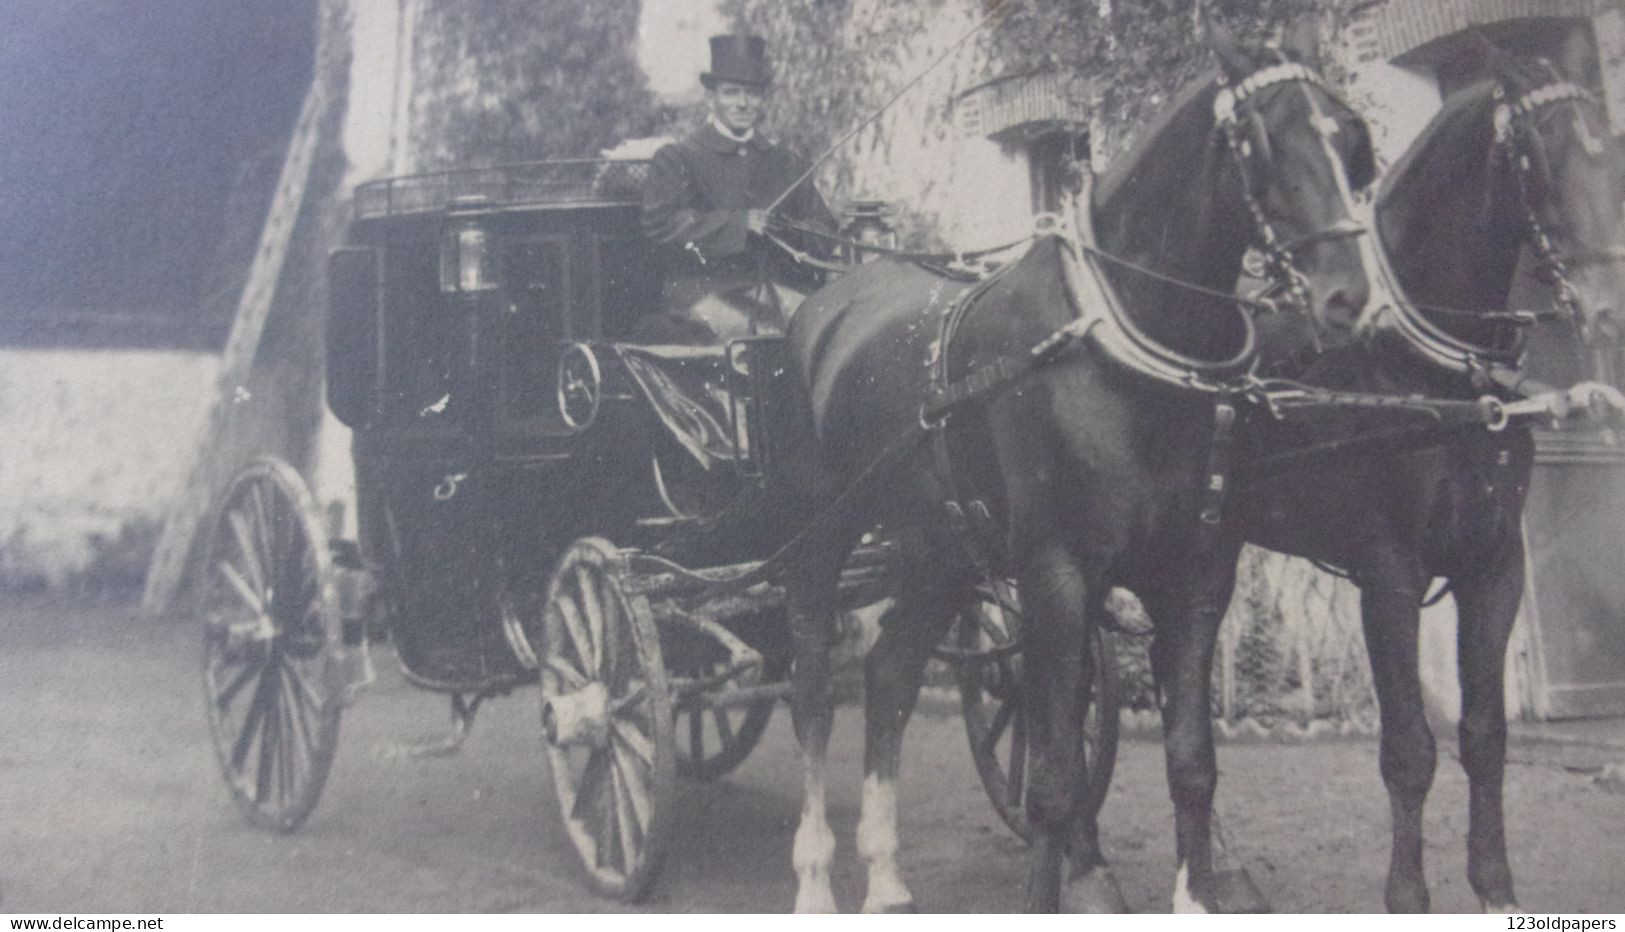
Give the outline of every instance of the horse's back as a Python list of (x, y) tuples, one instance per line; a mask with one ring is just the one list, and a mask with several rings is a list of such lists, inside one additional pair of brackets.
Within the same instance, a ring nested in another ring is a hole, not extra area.
[(801, 370), (820, 444), (837, 469), (863, 468), (863, 456), (871, 456), (912, 423), (929, 387), (930, 364), (944, 315), (970, 286), (909, 264), (878, 260), (854, 270), (809, 297), (794, 316), (787, 333), (791, 355)]

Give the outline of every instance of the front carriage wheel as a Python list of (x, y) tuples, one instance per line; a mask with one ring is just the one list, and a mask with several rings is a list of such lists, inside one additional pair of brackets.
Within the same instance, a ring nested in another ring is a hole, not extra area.
[(207, 715), (216, 755), (230, 793), (250, 824), (289, 833), (303, 822), (315, 806), (328, 775), (336, 749), (342, 704), (341, 630), (330, 559), (317, 507), (300, 476), (285, 463), (268, 459), (253, 462), (235, 477), (209, 537), (201, 604), (204, 626), (204, 681)]
[(659, 637), (646, 597), (625, 591), (620, 559), (614, 546), (599, 537), (579, 540), (564, 553), (550, 583), (544, 616), (540, 678), (544, 736), (560, 815), (590, 881), (602, 895), (633, 902), (646, 894), (668, 846), (677, 767), (672, 730), (672, 701), (660, 649)]
[[(1004, 823), (1023, 840), (1031, 841), (1032, 831), (1025, 809), (1029, 764), (1028, 723), (1023, 700), (1019, 608), (1013, 586), (1001, 583), (992, 589), (981, 587), (977, 602), (961, 614), (954, 630), (956, 675), (960, 691), (962, 710), (973, 759), (987, 795)], [(1096, 625), (1093, 631), (1091, 649), (1093, 672), (1087, 715), (1081, 724), (1090, 783), (1086, 805), (1097, 815), (1103, 807), (1115, 766), (1119, 733), (1120, 690), (1114, 639)]]

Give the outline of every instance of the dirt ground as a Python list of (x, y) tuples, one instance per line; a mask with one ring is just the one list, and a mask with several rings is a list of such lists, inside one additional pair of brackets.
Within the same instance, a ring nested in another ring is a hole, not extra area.
[[(241, 824), (221, 785), (205, 735), (194, 628), (140, 620), (132, 607), (14, 600), (0, 603), (0, 910), (12, 912), (254, 912), (601, 911), (623, 909), (588, 892), (554, 811), (539, 740), (534, 691), (490, 702), (460, 755), (436, 760), (401, 756), (399, 746), (431, 736), (447, 721), (445, 699), (406, 686), (379, 650), (381, 678), (346, 715), (338, 759), (322, 802), (305, 827), (292, 837), (264, 833)], [(1221, 744), (1219, 814), (1233, 851), (1280, 912), (1366, 912), (1380, 910), (1389, 817), (1371, 740)], [(644, 911), (771, 912), (788, 910), (794, 893), (788, 854), (800, 789), (787, 714), (782, 711), (751, 760), (722, 784), (685, 786), (679, 794), (677, 843)], [(1505, 785), (1512, 861), (1523, 906), (1533, 912), (1625, 912), (1625, 794), (1594, 777), (1625, 750), (1516, 741)], [(958, 718), (932, 707), (910, 729), (901, 794), (904, 872), (923, 909), (948, 912), (1018, 910), (1025, 849), (998, 821), (976, 780)], [(1172, 886), (1172, 833), (1159, 743), (1142, 737), (1125, 740), (1102, 824), (1107, 854), (1134, 910), (1167, 911)], [(1441, 741), (1441, 764), (1427, 813), (1427, 860), (1436, 911), (1466, 911), (1477, 906), (1464, 877), (1465, 783), (1449, 739)], [(837, 722), (831, 804), (838, 839), (836, 893), (844, 910), (861, 903), (862, 875), (851, 840), (857, 816), (861, 730), (857, 709), (844, 709)]]

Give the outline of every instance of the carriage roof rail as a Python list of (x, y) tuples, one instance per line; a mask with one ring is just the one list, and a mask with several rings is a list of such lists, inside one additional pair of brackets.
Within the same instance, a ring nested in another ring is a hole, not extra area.
[(354, 197), (354, 217), (358, 220), (437, 213), (450, 208), (466, 208), (484, 200), (484, 206), (494, 209), (563, 207), (567, 208), (629, 206), (639, 203), (648, 160), (599, 158), (538, 161), (425, 173), (381, 179), (356, 186)]

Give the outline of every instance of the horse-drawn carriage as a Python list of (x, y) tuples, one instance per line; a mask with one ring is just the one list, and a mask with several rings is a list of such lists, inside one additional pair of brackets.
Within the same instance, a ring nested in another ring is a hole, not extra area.
[[(640, 234), (638, 196), (644, 162), (569, 161), (398, 178), (359, 187), (350, 242), (331, 255), (326, 390), (331, 411), (352, 430), (360, 544), (330, 539), (298, 473), (277, 461), (255, 462), (234, 481), (217, 512), (205, 566), (206, 688), (215, 744), (230, 792), (253, 824), (293, 831), (313, 809), (335, 752), (340, 712), (366, 673), (368, 636), (387, 631), (408, 681), (450, 695), (458, 741), (484, 699), (540, 682), (542, 734), (565, 827), (595, 888), (631, 900), (648, 889), (670, 832), (677, 779), (716, 779), (740, 765), (758, 742), (786, 688), (789, 660), (782, 593), (766, 578), (719, 595), (714, 583), (758, 566), (784, 531), (765, 520), (787, 390), (782, 336), (748, 336), (702, 347), (632, 342), (646, 316), (660, 313), (662, 279)], [(1021, 809), (1025, 745), (1019, 698), (1019, 644), (1012, 594), (1002, 584), (967, 614), (941, 653), (960, 674), (968, 732), (990, 795), (1014, 830), (1026, 831)], [(877, 535), (858, 550), (842, 575), (843, 602), (856, 608), (886, 596), (888, 541)], [(1090, 741), (1115, 742), (1115, 705), (1089, 719)], [(1099, 754), (1103, 786), (1113, 755)]]
[[(1625, 407), (1606, 385), (1551, 391), (1524, 378), (1514, 331), (1545, 317), (1506, 307), (1511, 270), (1526, 246), (1556, 288), (1562, 319), (1586, 329), (1613, 301), (1621, 218), (1590, 207), (1615, 193), (1592, 98), (1549, 66), (1504, 67), (1437, 119), (1376, 200), (1380, 248), (1355, 195), (1376, 173), (1365, 124), (1311, 69), (1279, 49), (1244, 50), (1217, 40), (1223, 72), (1192, 83), (1102, 182), (1069, 235), (1042, 236), (999, 276), (971, 282), (901, 262), (863, 266), (813, 294), (783, 337), (754, 335), (698, 348), (637, 341), (663, 285), (638, 233), (638, 163), (576, 161), (385, 180), (359, 188), (352, 243), (332, 258), (328, 405), (354, 431), (360, 546), (330, 542), (297, 475), (277, 463), (255, 463), (227, 491), (211, 537), (205, 593), (207, 693), (216, 746), (230, 790), (252, 822), (289, 831), (307, 817), (323, 785), (374, 603), (411, 681), (449, 694), (464, 729), (483, 699), (539, 682), (543, 738), (565, 828), (595, 888), (630, 900), (648, 889), (671, 826), (675, 780), (725, 775), (751, 752), (780, 697), (792, 697), (808, 793), (794, 846), (799, 908), (832, 908), (822, 766), (829, 725), (827, 617), (890, 596), (893, 616), (869, 655), (866, 776), (859, 846), (870, 867), (869, 909), (910, 905), (895, 862), (897, 752), (926, 657), (936, 653), (957, 669), (978, 772), (1005, 821), (1035, 839), (1030, 907), (1120, 908), (1095, 825), (1115, 755), (1114, 653), (1101, 640), (1106, 590), (1134, 588), (1158, 625), (1154, 651), (1180, 854), (1175, 902), (1210, 909), (1258, 906), (1256, 889), (1214, 868), (1210, 819), (1216, 778), (1208, 688), (1213, 649), (1243, 539), (1340, 565), (1359, 577), (1384, 723), (1382, 761), (1395, 815), (1389, 906), (1425, 909), (1419, 815), (1435, 760), (1416, 681), (1416, 623), (1427, 577), (1447, 577), (1461, 609), (1465, 763), (1475, 792), (1468, 862), (1475, 892), (1495, 909), (1514, 903), (1498, 802), (1505, 734), (1500, 671), (1522, 581), (1521, 517), (1533, 442), (1508, 424)], [(1241, 303), (1267, 320), (1290, 308), (1306, 337), (1264, 346), (1233, 293), (1249, 244), (1262, 250), (1282, 301)], [(810, 418), (825, 476), (802, 477)], [(1020, 617), (1006, 576), (1018, 580), (1028, 617)]]

